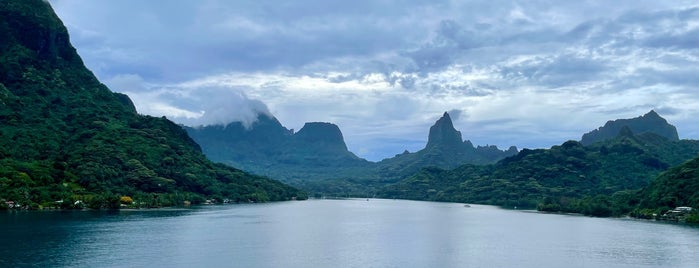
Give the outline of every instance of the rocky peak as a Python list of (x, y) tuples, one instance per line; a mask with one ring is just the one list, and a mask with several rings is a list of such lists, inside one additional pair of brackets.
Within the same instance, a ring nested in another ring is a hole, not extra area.
[[(256, 121), (252, 123), (249, 129), (245, 129), (253, 132), (259, 132), (272, 133), (276, 135), (280, 135), (287, 136), (293, 134), (293, 130), (287, 129), (280, 123), (276, 117), (267, 114), (259, 113)], [(239, 121), (238, 124), (242, 124)]]
[[(251, 144), (276, 145), (283, 142), (291, 135), (291, 131), (282, 126), (280, 122), (273, 116), (264, 114), (258, 114), (257, 120), (247, 127), (242, 123), (238, 121), (229, 123), (226, 125), (215, 125), (192, 127), (184, 127), (190, 136), (196, 140), (201, 144), (206, 144), (210, 142), (233, 142), (244, 141)], [(223, 146), (215, 146), (221, 148)]]
[(295, 140), (310, 143), (322, 143), (346, 151), (347, 149), (343, 136), (338, 126), (332, 123), (320, 122), (308, 122), (296, 133), (293, 136)]
[(671, 140), (679, 140), (679, 137), (676, 128), (668, 122), (653, 110), (642, 116), (629, 119), (621, 119), (609, 121), (603, 126), (583, 135), (581, 141), (582, 145), (589, 145), (596, 142), (615, 138), (622, 131), (624, 127), (627, 127), (630, 132), (634, 134), (640, 134), (648, 132), (653, 133)]
[(518, 153), (519, 151), (516, 146), (510, 146), (507, 151), (505, 151), (506, 154), (513, 155)]
[(446, 111), (441, 118), (437, 120), (435, 124), (431, 127), (429, 132), (428, 141), (426, 148), (429, 148), (441, 146), (447, 147), (458, 148), (463, 144), (461, 133), (454, 128), (452, 121), (448, 113)]
[(468, 149), (473, 149), (475, 148), (473, 144), (470, 140), (465, 140), (463, 143), (464, 147)]
[(648, 119), (660, 119), (664, 120), (658, 113), (653, 110), (650, 111), (641, 117)]

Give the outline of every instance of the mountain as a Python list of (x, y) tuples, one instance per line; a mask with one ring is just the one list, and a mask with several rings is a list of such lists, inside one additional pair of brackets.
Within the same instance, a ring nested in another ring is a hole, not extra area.
[(245, 168), (251, 163), (255, 163), (256, 165), (267, 166), (272, 163), (270, 159), (281, 154), (283, 148), (289, 141), (294, 131), (284, 128), (277, 119), (269, 115), (263, 114), (259, 114), (256, 121), (248, 127), (239, 122), (234, 122), (225, 126), (219, 125), (193, 128), (189, 127), (184, 127), (187, 132), (201, 147), (204, 153), (211, 160)]
[(308, 122), (296, 133), (282, 126), (277, 119), (269, 115), (259, 115), (258, 120), (248, 128), (237, 122), (222, 126), (184, 127), (191, 137), (200, 144), (204, 153), (212, 160), (226, 164), (240, 167), (247, 171), (276, 178), (308, 191), (332, 195), (364, 195), (416, 172), (421, 168), (431, 166), (447, 168), (467, 163), (481, 164), (492, 163), (502, 158), (518, 153), (515, 146), (506, 151), (501, 151), (495, 146), (482, 146), (474, 147), (470, 141), (463, 141), (460, 131), (455, 130), (448, 112), (444, 114), (430, 129), (427, 145), (423, 150), (413, 153), (406, 152), (377, 163), (371, 162), (358, 157), (348, 150), (341, 131), (337, 125), (323, 122)]
[(509, 156), (516, 154), (518, 151), (516, 147), (512, 146), (506, 151), (499, 150), (496, 146), (483, 146), (474, 147), (469, 140), (463, 141), (461, 133), (454, 128), (453, 123), (447, 111), (437, 120), (434, 125), (430, 127), (426, 148), (414, 153), (405, 152), (392, 158), (384, 159), (378, 163), (381, 175), (385, 177), (400, 177), (415, 173), (421, 168), (429, 166), (443, 168), (453, 168), (465, 164), (489, 164)]
[(668, 139), (651, 132), (634, 134), (630, 127), (622, 127), (614, 138), (585, 147), (578, 141), (569, 141), (549, 149), (523, 150), (515, 155), (486, 166), (464, 165), (449, 170), (436, 168), (423, 169), (409, 177), (386, 187), (379, 191), (378, 196), (386, 198), (398, 198), (458, 202), (466, 202), (519, 207), (534, 207), (538, 205), (541, 210), (574, 212), (600, 216), (616, 215), (615, 211), (609, 209), (612, 205), (600, 206), (599, 203), (609, 203), (613, 196), (629, 196), (634, 191), (646, 186), (659, 174), (671, 166), (676, 165), (699, 155), (699, 141), (684, 140), (678, 141)]
[(655, 112), (652, 110), (643, 116), (630, 119), (620, 119), (607, 122), (604, 126), (587, 133), (582, 136), (581, 143), (584, 145), (589, 145), (597, 142), (614, 138), (624, 126), (628, 127), (632, 132), (640, 134), (647, 132), (651, 132), (676, 142), (679, 138), (676, 128)]
[(458, 151), (462, 147), (464, 146), (462, 138), (461, 132), (456, 130), (453, 125), (452, 121), (448, 113), (446, 111), (441, 118), (436, 121), (434, 125), (430, 127), (426, 148), (432, 149), (433, 148), (438, 148), (446, 150), (454, 150)]
[(314, 181), (353, 177), (367, 177), (371, 171), (371, 163), (358, 157), (348, 150), (341, 132), (338, 126), (330, 123), (320, 122), (308, 122), (296, 133), (282, 126), (277, 119), (269, 115), (260, 114), (255, 122), (248, 129), (237, 121), (224, 126), (183, 127), (191, 137), (201, 145), (204, 152), (211, 160), (234, 166), (238, 166), (253, 173), (275, 177), (294, 185), (310, 187), (305, 183)]
[(320, 122), (310, 122), (305, 124), (298, 132), (292, 135), (284, 154), (283, 160), (290, 161), (297, 160), (304, 164), (328, 166), (326, 165), (350, 164), (354, 162), (364, 164), (368, 161), (361, 159), (348, 150), (341, 132), (338, 126), (332, 123)]
[(66, 208), (85, 205), (96, 208), (105, 207), (116, 207), (125, 202), (140, 206), (157, 206), (181, 204), (185, 200), (196, 203), (208, 198), (254, 201), (287, 200), (296, 197), (303, 198), (303, 193), (279, 182), (253, 175), (207, 160), (196, 143), (177, 125), (166, 119), (138, 115), (131, 100), (125, 95), (112, 92), (97, 80), (84, 64), (70, 43), (67, 30), (46, 1), (36, 0), (0, 1), (0, 114), (0, 200), (10, 201), (32, 208), (60, 206)]

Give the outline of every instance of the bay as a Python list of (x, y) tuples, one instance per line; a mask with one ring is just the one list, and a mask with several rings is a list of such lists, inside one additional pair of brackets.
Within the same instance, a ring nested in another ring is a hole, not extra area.
[(626, 219), (585, 217), (569, 215), (543, 214), (530, 211), (508, 210), (490, 206), (398, 200), (366, 199), (316, 200), (258, 204), (210, 206), (188, 209), (168, 209), (105, 211), (8, 212), (0, 214), (0, 267), (698, 267), (699, 229), (693, 226)]

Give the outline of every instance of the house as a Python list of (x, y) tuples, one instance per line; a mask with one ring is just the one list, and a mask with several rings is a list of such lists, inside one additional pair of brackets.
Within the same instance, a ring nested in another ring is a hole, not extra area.
[(687, 215), (693, 211), (693, 207), (680, 206), (682, 207), (676, 207), (675, 209), (669, 210), (664, 214), (662, 215), (662, 219), (669, 220), (679, 221), (683, 221), (687, 216)]
[(689, 207), (683, 206), (681, 207), (676, 207), (673, 211), (673, 212), (684, 213), (689, 213), (693, 211), (692, 207)]

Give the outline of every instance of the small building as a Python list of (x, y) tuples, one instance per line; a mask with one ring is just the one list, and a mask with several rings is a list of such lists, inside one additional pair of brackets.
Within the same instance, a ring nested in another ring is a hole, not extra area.
[(673, 212), (684, 213), (688, 213), (692, 212), (693, 208), (691, 207), (682, 206), (680, 207), (676, 207), (673, 211)]
[(682, 221), (693, 211), (693, 207), (680, 206), (682, 207), (677, 207), (671, 210), (669, 210), (664, 214), (662, 215), (662, 219), (669, 220), (678, 221)]

